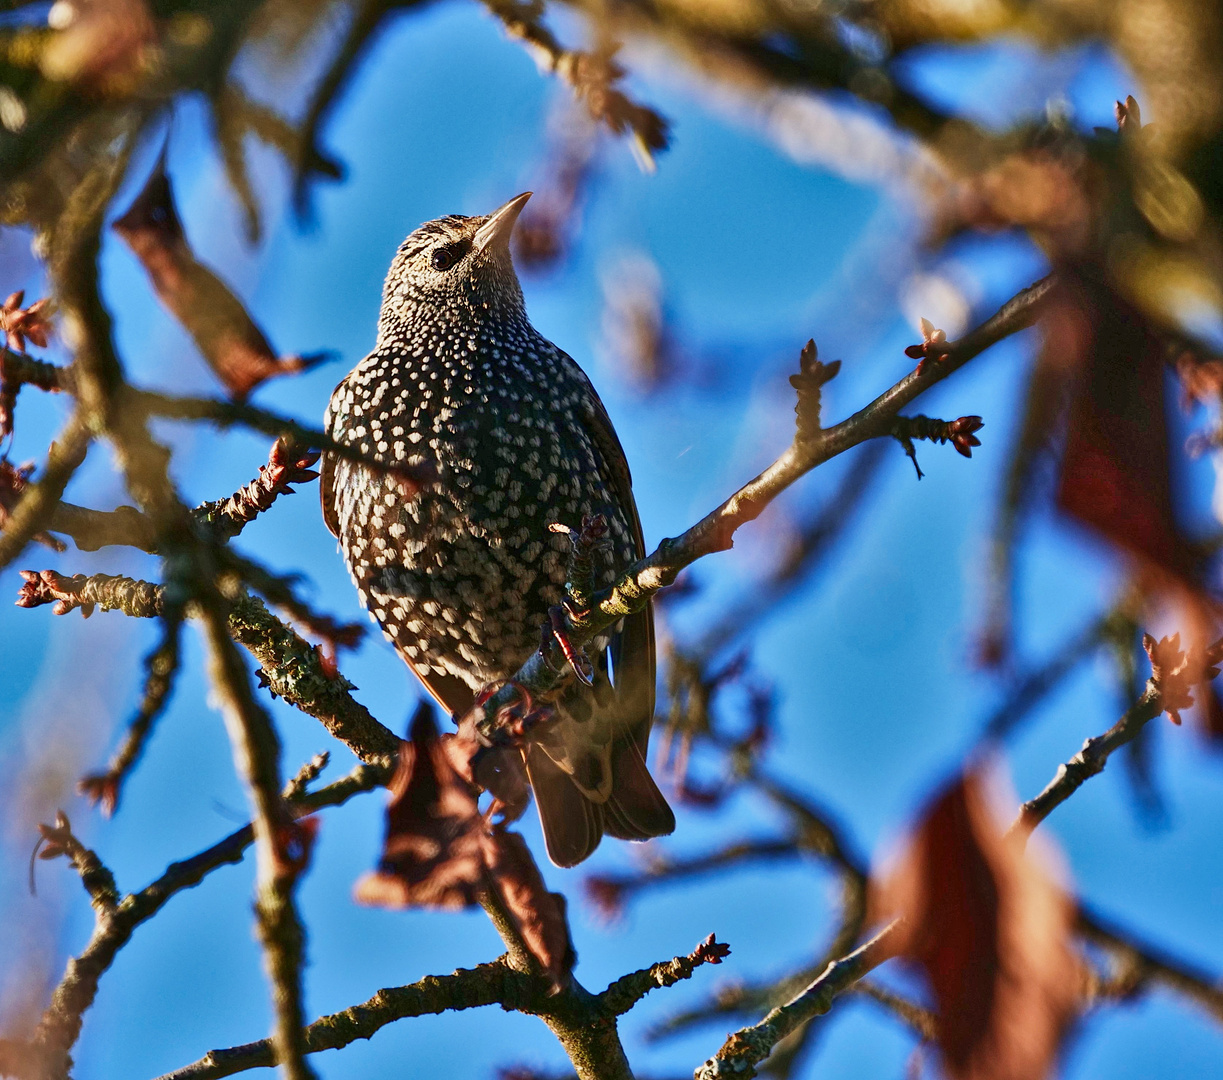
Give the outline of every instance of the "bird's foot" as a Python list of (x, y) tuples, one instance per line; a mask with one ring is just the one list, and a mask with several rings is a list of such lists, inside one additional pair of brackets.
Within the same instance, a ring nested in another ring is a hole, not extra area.
[(496, 743), (516, 745), (526, 738), (529, 732), (541, 723), (551, 718), (554, 711), (549, 705), (536, 703), (528, 690), (514, 680), (504, 683), (487, 686), (477, 694), (475, 701), (476, 707), (482, 707), (496, 694), (508, 686), (517, 692), (517, 699), (500, 706), (493, 717), (492, 728)]
[(555, 640), (564, 655), (569, 667), (580, 681), (589, 688), (593, 686), (593, 666), (580, 648), (576, 648), (569, 640), (565, 627), (567, 616), (565, 608), (560, 605), (553, 605), (548, 612), (548, 622), (543, 625), (540, 651), (546, 654), (550, 641)]

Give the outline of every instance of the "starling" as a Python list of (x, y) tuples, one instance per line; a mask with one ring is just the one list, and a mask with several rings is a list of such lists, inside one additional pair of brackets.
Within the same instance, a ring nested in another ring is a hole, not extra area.
[[(484, 688), (504, 683), (538, 647), (549, 609), (564, 599), (570, 539), (550, 526), (579, 528), (585, 515), (604, 515), (607, 542), (594, 552), (594, 583), (601, 588), (645, 552), (625, 454), (596, 391), (576, 363), (530, 325), (510, 253), (509, 238), (529, 191), (484, 217), (448, 216), (422, 225), (400, 246), (385, 281), (375, 349), (350, 372), (331, 396), (324, 425), (331, 436), (377, 461), (433, 464), (437, 481), (408, 496), (395, 472), (325, 455), (321, 475), (322, 510), (367, 610), (428, 691), (458, 721)], [(549, 856), (559, 866), (574, 866), (591, 854), (604, 834), (637, 841), (672, 832), (675, 818), (644, 764), (656, 690), (652, 610), (646, 607), (588, 645), (593, 686), (570, 677), (549, 700), (553, 716), (530, 731), (508, 758), (512, 771), (530, 781)]]

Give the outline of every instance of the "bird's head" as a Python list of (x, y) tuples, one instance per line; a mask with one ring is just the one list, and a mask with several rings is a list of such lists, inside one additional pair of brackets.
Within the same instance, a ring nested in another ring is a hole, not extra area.
[(521, 317), (524, 310), (521, 290), (512, 262), (509, 245), (514, 224), (532, 193), (528, 191), (515, 197), (489, 215), (469, 217), (452, 215), (422, 224), (401, 245), (393, 261), (384, 285), (379, 336), (401, 330), (419, 321), (462, 321)]

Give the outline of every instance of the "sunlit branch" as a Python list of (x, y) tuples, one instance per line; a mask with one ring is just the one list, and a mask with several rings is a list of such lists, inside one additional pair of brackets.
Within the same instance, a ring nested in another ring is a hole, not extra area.
[[(854, 415), (830, 428), (821, 428), (819, 387), (836, 373), (839, 364), (823, 365), (816, 357), (813, 342), (803, 350), (800, 373), (792, 378), (799, 391), (796, 438), (774, 463), (678, 538), (664, 540), (654, 552), (625, 571), (613, 586), (596, 594), (589, 612), (567, 615), (565, 635), (572, 646), (580, 647), (621, 618), (643, 608), (658, 591), (673, 583), (680, 571), (701, 557), (731, 548), (736, 530), (756, 518), (775, 497), (820, 464), (867, 440), (888, 435), (894, 418), (907, 404), (997, 342), (1033, 324), (1055, 281), (1051, 275), (1016, 295), (994, 315), (964, 337), (943, 347), (941, 358), (928, 360)], [(523, 688), (539, 698), (552, 688), (565, 670), (565, 660), (558, 641), (552, 640), (531, 656), (498, 693), (492, 695), (477, 714), (477, 729), (491, 737), (498, 711), (511, 705)]]
[(852, 953), (829, 964), (825, 971), (800, 994), (787, 1004), (774, 1009), (757, 1024), (733, 1033), (714, 1057), (706, 1061), (694, 1074), (694, 1080), (714, 1080), (725, 1077), (747, 1078), (756, 1075), (755, 1066), (769, 1055), (778, 1042), (808, 1020), (829, 1011), (834, 1000), (870, 971), (893, 955), (899, 920), (890, 924)]
[[(186, 860), (174, 863), (156, 880), (138, 892), (120, 897), (115, 889), (114, 879), (94, 854), (83, 848), (73, 859), (99, 914), (91, 938), (83, 952), (70, 960), (36, 1034), (34, 1045), (44, 1054), (46, 1047), (74, 1043), (81, 1027), (81, 1017), (93, 1002), (99, 981), (138, 926), (152, 918), (176, 893), (199, 884), (213, 869), (242, 861), (246, 849), (255, 841), (252, 825), (246, 825), (215, 845)], [(339, 805), (353, 796), (385, 784), (388, 771), (360, 766), (349, 775), (312, 793), (299, 795), (289, 803), (294, 816), (302, 816), (328, 806)], [(27, 1075), (23, 1070), (12, 1075)]]
[[(358, 1039), (368, 1039), (383, 1027), (400, 1019), (497, 1004), (505, 1009), (542, 1017), (546, 1022), (574, 1030), (586, 1029), (597, 1037), (601, 1031), (615, 1032), (614, 1018), (628, 1011), (650, 991), (688, 978), (703, 964), (718, 963), (730, 951), (710, 936), (687, 956), (674, 958), (622, 977), (597, 996), (569, 991), (553, 994), (549, 982), (537, 972), (524, 971), (506, 956), (472, 969), (460, 969), (449, 975), (427, 977), (410, 985), (382, 989), (366, 1002), (315, 1021), (304, 1030), (307, 1053), (340, 1048)], [(198, 1061), (163, 1076), (158, 1080), (213, 1080), (255, 1068), (273, 1066), (277, 1061), (271, 1040), (265, 1040), (210, 1052)], [(588, 1060), (577, 1064), (579, 1077), (613, 1076), (611, 1060)], [(588, 1048), (598, 1045), (591, 1039)]]
[(719, 964), (730, 952), (729, 946), (717, 942), (712, 933), (689, 954), (654, 964), (650, 967), (623, 976), (612, 983), (598, 997), (599, 1005), (615, 1015), (627, 1013), (652, 990), (671, 986), (680, 981), (691, 978), (696, 969), (705, 964)]
[(1154, 679), (1150, 679), (1140, 697), (1107, 732), (1087, 739), (1081, 750), (1058, 768), (1056, 775), (1039, 795), (1024, 803), (1010, 831), (1015, 835), (1026, 837), (1058, 806), (1072, 795), (1086, 780), (1102, 772), (1112, 753), (1134, 739), (1145, 724), (1161, 714), (1164, 707), (1161, 689)]
[(810, 519), (798, 526), (797, 535), (788, 541), (780, 559), (763, 581), (753, 583), (752, 589), (719, 617), (716, 623), (705, 631), (692, 651), (698, 660), (711, 658), (740, 638), (772, 612), (799, 586), (808, 578), (848, 527), (881, 473), (887, 454), (887, 445), (881, 441), (871, 443), (854, 456), (838, 486)]
[[(270, 612), (260, 599), (250, 595), (234, 597), (228, 615), (229, 634), (252, 654), (261, 666), (261, 677), (269, 691), (317, 720), (367, 764), (385, 764), (395, 759), (401, 740), (351, 696), (352, 685), (339, 673), (328, 670), (317, 650)], [(24, 607), (55, 603), (57, 615), (79, 608), (87, 612), (94, 604), (105, 610), (119, 610), (132, 617), (153, 618), (162, 614), (164, 587), (148, 581), (104, 575), (66, 577), (48, 569), (37, 573), (25, 572), (26, 582), (18, 602)], [(196, 606), (189, 601), (186, 614), (196, 615)]]
[[(414, 984), (380, 990), (366, 1002), (316, 1020), (306, 1028), (304, 1040), (307, 1053), (344, 1047), (358, 1039), (368, 1039), (384, 1026), (404, 1018), (497, 1004), (523, 1012), (535, 1012), (544, 980), (513, 969), (504, 957), (471, 969), (460, 969), (449, 975), (427, 977)], [(266, 1039), (230, 1048), (214, 1050), (191, 1064), (164, 1075), (157, 1080), (214, 1080), (254, 1068), (271, 1067), (278, 1062), (270, 1039)]]

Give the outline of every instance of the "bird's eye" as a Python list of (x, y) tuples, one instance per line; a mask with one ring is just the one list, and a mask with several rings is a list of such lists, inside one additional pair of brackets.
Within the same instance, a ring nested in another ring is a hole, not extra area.
[(446, 271), (455, 265), (466, 251), (469, 245), (461, 242), (444, 245), (434, 250), (430, 259), (432, 267), (439, 271)]

